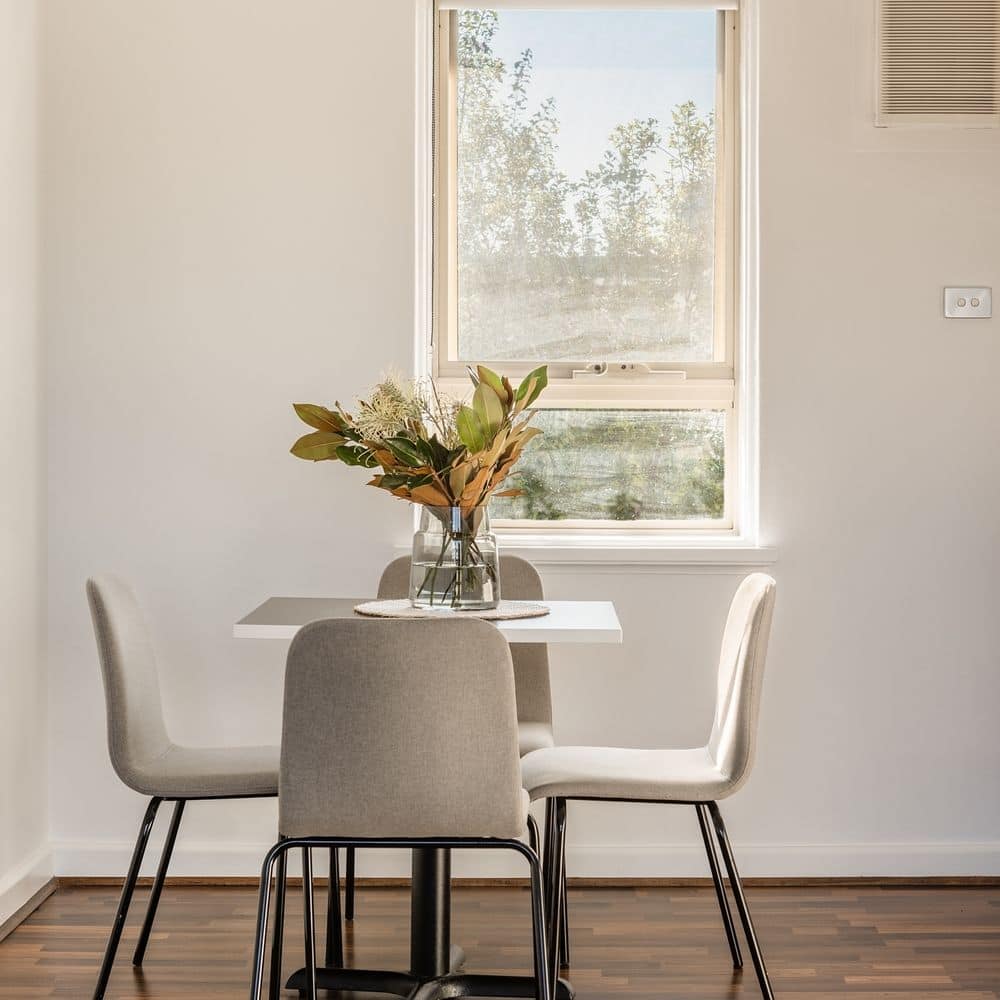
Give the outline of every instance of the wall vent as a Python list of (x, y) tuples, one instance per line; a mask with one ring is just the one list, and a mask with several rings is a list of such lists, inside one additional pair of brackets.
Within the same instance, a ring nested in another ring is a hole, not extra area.
[(877, 0), (877, 126), (914, 125), (948, 125), (970, 127), (1000, 127), (1000, 0)]

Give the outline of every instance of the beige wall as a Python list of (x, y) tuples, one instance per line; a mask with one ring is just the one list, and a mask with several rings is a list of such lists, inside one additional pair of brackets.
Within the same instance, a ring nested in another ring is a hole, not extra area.
[(47, 798), (47, 748), (45, 678), (43, 647), (44, 412), (41, 402), (41, 347), (36, 308), (36, 29), (34, 0), (0, 0), (0, 924), (49, 877)]
[[(60, 872), (121, 872), (142, 805), (112, 777), (104, 748), (102, 699), (81, 584), (89, 572), (114, 568), (135, 581), (157, 625), (170, 723), (178, 739), (209, 743), (277, 740), (283, 644), (232, 640), (231, 622), (269, 593), (365, 593), (408, 529), (408, 512), (340, 468), (297, 464), (285, 452), (296, 431), (290, 401), (353, 397), (384, 368), (409, 364), (414, 330), (414, 2), (367, 4), (225, 0), (49, 0), (45, 22), (45, 306), (48, 334), (52, 826)], [(1000, 699), (997, 599), (997, 322), (946, 324), (939, 316), (943, 282), (1000, 283), (1000, 157), (995, 134), (875, 135), (865, 109), (869, 5), (763, 0), (761, 23), (761, 247), (762, 525), (765, 542), (779, 547), (779, 599), (757, 774), (729, 811), (748, 874), (1000, 873), (995, 707)], [(557, 734), (563, 741), (651, 744), (702, 740), (710, 721), (715, 645), (740, 568), (548, 568), (551, 596), (614, 598), (626, 629), (621, 649), (559, 649), (553, 654)], [(704, 873), (697, 829), (687, 811), (574, 806), (570, 870), (582, 874)], [(178, 852), (178, 872), (252, 872), (275, 830), (273, 802), (194, 806)]]

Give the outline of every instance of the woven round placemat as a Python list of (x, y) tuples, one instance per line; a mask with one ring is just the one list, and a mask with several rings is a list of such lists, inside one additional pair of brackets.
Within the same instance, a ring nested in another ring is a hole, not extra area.
[(513, 601), (501, 600), (497, 608), (482, 610), (457, 610), (449, 608), (414, 608), (409, 601), (410, 600), (384, 600), (370, 601), (357, 605), (354, 609), (356, 613), (366, 616), (388, 618), (475, 618), (495, 621), (539, 617), (549, 614), (549, 608), (541, 604), (525, 601)]

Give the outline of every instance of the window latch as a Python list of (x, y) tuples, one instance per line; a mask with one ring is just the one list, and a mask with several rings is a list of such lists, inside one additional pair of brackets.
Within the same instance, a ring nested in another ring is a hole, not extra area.
[(632, 362), (591, 362), (581, 369), (573, 369), (572, 374), (573, 380), (588, 381), (606, 378), (613, 380), (621, 379), (628, 380), (685, 381), (687, 376), (686, 371), (652, 369), (648, 364)]

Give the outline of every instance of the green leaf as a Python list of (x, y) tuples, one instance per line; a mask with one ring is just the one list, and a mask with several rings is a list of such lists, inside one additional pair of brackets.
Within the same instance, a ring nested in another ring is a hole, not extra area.
[(409, 483), (410, 477), (404, 475), (394, 474), (386, 474), (381, 477), (380, 487), (387, 489), (395, 489)]
[(426, 464), (426, 459), (417, 446), (406, 437), (396, 436), (385, 440), (385, 445), (400, 462), (411, 467), (418, 467)]
[(479, 419), (474, 410), (466, 406), (461, 406), (456, 417), (456, 428), (461, 441), (470, 452), (477, 452), (482, 450), (485, 445), (483, 431)]
[(530, 406), (538, 397), (548, 383), (547, 366), (542, 366), (527, 375), (519, 386), (516, 395), (517, 400), (524, 400), (524, 407)]
[(489, 386), (496, 394), (503, 404), (509, 403), (511, 399), (502, 379), (498, 374), (483, 366), (477, 366), (478, 375), (481, 383)]
[(514, 416), (518, 415), (524, 410), (527, 405), (527, 394), (533, 390), (536, 380), (533, 378), (527, 378), (519, 384), (518, 389), (515, 395), (515, 401), (512, 412)]
[(435, 434), (428, 440), (420, 440), (418, 444), (427, 457), (427, 464), (439, 472), (451, 467), (451, 454)]
[(357, 466), (372, 467), (375, 463), (370, 463), (365, 462), (364, 457), (368, 452), (364, 449), (359, 449), (350, 445), (343, 444), (336, 449), (336, 456), (347, 465), (352, 466)]
[(496, 393), (486, 382), (481, 382), (474, 392), (472, 406), (485, 432), (487, 440), (491, 440), (496, 434), (504, 420), (504, 407)]
[(533, 380), (534, 372), (524, 377), (520, 382), (515, 392), (515, 401), (520, 401), (525, 398), (529, 390), (533, 385)]
[(293, 455), (302, 459), (316, 461), (341, 459), (340, 450), (344, 445), (344, 439), (341, 435), (323, 431), (317, 431), (312, 433), (304, 435), (295, 442), (290, 450)]
[(324, 407), (314, 404), (294, 403), (293, 407), (297, 415), (304, 423), (321, 431), (338, 432), (343, 431), (343, 422), (339, 415)]

